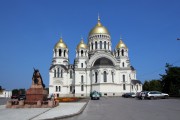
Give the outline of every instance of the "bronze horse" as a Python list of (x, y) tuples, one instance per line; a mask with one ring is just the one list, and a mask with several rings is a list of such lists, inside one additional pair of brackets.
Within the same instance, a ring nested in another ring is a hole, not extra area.
[(43, 87), (44, 88), (45, 88), (45, 84), (44, 84), (40, 73), (38, 69), (34, 69), (34, 72), (32, 77), (33, 83), (33, 85), (42, 85)]

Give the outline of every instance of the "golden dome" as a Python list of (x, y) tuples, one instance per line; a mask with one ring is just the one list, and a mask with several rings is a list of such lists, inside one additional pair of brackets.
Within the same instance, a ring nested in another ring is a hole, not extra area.
[(87, 45), (84, 43), (83, 38), (77, 46), (77, 49), (82, 49), (80, 48), (87, 49)]
[(109, 34), (108, 30), (101, 24), (100, 19), (98, 16), (98, 22), (94, 28), (90, 30), (92, 31), (89, 32), (89, 36), (93, 34)]
[(127, 47), (123, 42), (121, 39), (120, 40), (116, 47), (117, 49), (120, 48), (127, 48)]
[(64, 43), (62, 38), (60, 38), (60, 39), (56, 44), (54, 47), (54, 49), (61, 48), (67, 48), (66, 44)]

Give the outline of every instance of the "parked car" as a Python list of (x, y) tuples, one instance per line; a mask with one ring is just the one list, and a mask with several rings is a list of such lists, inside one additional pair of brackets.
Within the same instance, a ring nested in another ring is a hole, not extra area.
[(24, 94), (20, 95), (19, 94), (18, 100), (26, 100), (26, 95)]
[(125, 93), (121, 96), (123, 97), (128, 98), (135, 98), (136, 96), (137, 95), (133, 92), (129, 92), (131, 93)]
[(13, 95), (12, 94), (11, 99), (18, 99), (18, 95)]
[(100, 93), (96, 91), (94, 91), (90, 94), (91, 100), (96, 100), (94, 99), (99, 100), (100, 98)]
[(142, 92), (137, 92), (136, 95), (137, 98), (143, 100), (145, 99), (148, 92), (149, 91), (140, 91)]
[(151, 91), (147, 92), (146, 96), (147, 98), (152, 100), (153, 99), (162, 98), (166, 99), (170, 96), (168, 94), (159, 92), (160, 91)]

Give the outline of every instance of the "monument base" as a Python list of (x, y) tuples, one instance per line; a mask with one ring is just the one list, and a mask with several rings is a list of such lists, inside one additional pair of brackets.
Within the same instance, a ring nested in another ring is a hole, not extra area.
[(26, 97), (25, 104), (37, 104), (37, 101), (42, 101), (40, 102), (45, 101), (46, 101), (48, 93), (47, 91), (42, 88), (33, 88), (33, 87), (29, 89), (26, 91)]

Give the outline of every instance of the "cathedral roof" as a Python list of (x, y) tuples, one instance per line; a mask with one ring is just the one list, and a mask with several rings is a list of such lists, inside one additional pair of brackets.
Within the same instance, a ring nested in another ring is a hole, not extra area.
[(54, 47), (54, 49), (61, 48), (67, 48), (67, 46), (63, 41), (62, 36), (59, 41), (58, 41)]
[(93, 27), (89, 33), (89, 36), (93, 34), (109, 34), (109, 32), (106, 27), (103, 26), (100, 21), (100, 19), (98, 16), (98, 22), (94, 28)]
[(121, 38), (120, 40), (116, 47), (117, 49), (120, 48), (127, 48), (127, 47), (123, 42)]
[(80, 48), (87, 49), (87, 46), (84, 42), (82, 38), (80, 42), (77, 46), (77, 49), (82, 49)]

